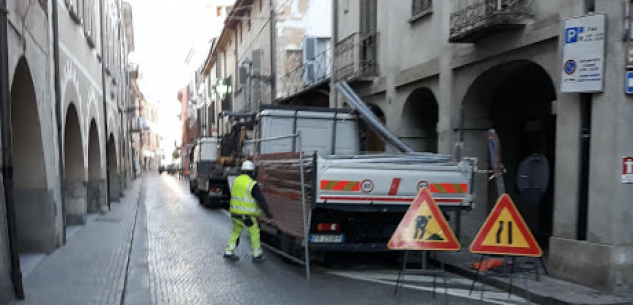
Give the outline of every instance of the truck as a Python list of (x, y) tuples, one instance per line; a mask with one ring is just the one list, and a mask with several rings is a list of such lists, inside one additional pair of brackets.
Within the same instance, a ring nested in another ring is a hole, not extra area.
[[(391, 154), (365, 154), (360, 151), (360, 133), (363, 124), (359, 120), (358, 115), (349, 114), (350, 110), (312, 109), (265, 109), (259, 116), (258, 133), (261, 139), (281, 137), (285, 134), (300, 133), (302, 150), (298, 150), (298, 146), (292, 138), (259, 143), (254, 159), (257, 169), (257, 179), (267, 200), (273, 219), (262, 221), (263, 239), (287, 254), (302, 258), (304, 252), (302, 248), (307, 244), (313, 253), (318, 254), (328, 252), (387, 251), (387, 243), (421, 188), (426, 187), (431, 190), (436, 201), (444, 212), (455, 210), (468, 210), (473, 208), (474, 200), (473, 188), (474, 160), (454, 161), (451, 155), (423, 153)], [(303, 201), (307, 204), (307, 237), (303, 219)], [(304, 180), (301, 184), (301, 162), (303, 163)]]
[[(456, 160), (450, 155), (416, 152), (388, 131), (353, 92), (341, 91), (354, 109), (336, 109), (293, 106), (263, 106), (260, 112), (248, 123), (242, 123), (240, 130), (238, 159), (252, 159), (256, 165), (258, 182), (267, 200), (273, 219), (261, 218), (262, 240), (290, 256), (305, 259), (306, 248), (316, 257), (328, 252), (387, 251), (387, 243), (421, 188), (429, 188), (443, 212), (474, 209), (474, 174), (476, 170), (476, 159), (462, 158)], [(360, 147), (370, 129), (396, 150), (392, 153), (364, 153)]]
[(227, 172), (218, 159), (220, 140), (216, 137), (204, 137), (197, 140), (192, 148), (190, 158), (191, 162), (190, 166), (189, 183), (191, 192), (198, 196), (200, 203), (205, 206), (212, 207), (220, 207), (228, 204), (230, 190), (227, 181)]
[(247, 133), (252, 133), (254, 114), (249, 114), (229, 112), (222, 112), (219, 118), (228, 121), (227, 132), (220, 137), (202, 137), (194, 143), (189, 157), (191, 161), (189, 179), (191, 192), (198, 196), (201, 205), (214, 208), (227, 207), (230, 200), (230, 191), (229, 182), (231, 178), (237, 176), (241, 163), (245, 160), (244, 151), (248, 149), (250, 141), (246, 141)]

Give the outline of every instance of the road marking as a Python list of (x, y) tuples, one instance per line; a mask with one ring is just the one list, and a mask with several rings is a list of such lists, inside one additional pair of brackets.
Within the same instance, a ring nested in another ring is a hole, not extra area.
[[(327, 273), (334, 275), (351, 279), (381, 284), (394, 286), (397, 279), (397, 274), (392, 273), (362, 272), (347, 272), (331, 271)], [(507, 298), (508, 293), (504, 292), (486, 291), (484, 295), (484, 299), (488, 304), (507, 305), (525, 304), (525, 299), (513, 295), (509, 298)], [(449, 288), (447, 293), (452, 296), (475, 300), (480, 300), (481, 296), (480, 290), (474, 291), (472, 295), (469, 295), (469, 289)], [(433, 276), (421, 276), (405, 275), (405, 282), (415, 281), (433, 283)], [(408, 284), (404, 283), (401, 287), (403, 287), (419, 291), (432, 292), (434, 288)], [(470, 284), (470, 280), (463, 279), (447, 278), (447, 284), (463, 284), (464, 281)], [(436, 293), (440, 295), (444, 293), (443, 282), (438, 276)]]

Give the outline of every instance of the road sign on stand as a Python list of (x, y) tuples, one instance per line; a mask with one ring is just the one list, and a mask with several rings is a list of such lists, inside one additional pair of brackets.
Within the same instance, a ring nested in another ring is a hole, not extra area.
[(462, 161), (463, 155), (463, 142), (457, 142), (456, 144), (455, 142), (453, 153), (453, 160), (458, 163)]
[(474, 240), (470, 247), (471, 253), (493, 254), (504, 255), (538, 257), (542, 256), (542, 250), (535, 240), (531, 232), (508, 194), (503, 194), (498, 201)]
[(492, 129), (488, 131), (488, 140), (490, 157), (490, 161), (491, 167), (495, 174), (497, 175), (501, 173), (501, 149), (499, 140), (496, 130)]
[(408, 210), (388, 244), (388, 248), (392, 250), (414, 250), (447, 251), (455, 251), (460, 250), (461, 246), (455, 237), (443, 214), (432, 197), (431, 193), (428, 188), (424, 187), (420, 191)]

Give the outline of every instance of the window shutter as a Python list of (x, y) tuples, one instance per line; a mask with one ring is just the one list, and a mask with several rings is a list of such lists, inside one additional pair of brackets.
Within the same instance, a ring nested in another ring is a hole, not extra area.
[(313, 60), (316, 55), (317, 41), (316, 37), (308, 36), (304, 36), (303, 43), (303, 62), (304, 68), (303, 75), (304, 85), (309, 85), (315, 81), (315, 69)]
[[(263, 71), (263, 49), (256, 49), (252, 51), (253, 64), (252, 67), (252, 74), (256, 76), (261, 76)], [(253, 96), (252, 100), (254, 105), (259, 105), (263, 99), (262, 94), (263, 80), (259, 79), (253, 82)]]
[(244, 67), (240, 66), (238, 69), (238, 88), (240, 88), (246, 84), (247, 82), (247, 72), (246, 67)]

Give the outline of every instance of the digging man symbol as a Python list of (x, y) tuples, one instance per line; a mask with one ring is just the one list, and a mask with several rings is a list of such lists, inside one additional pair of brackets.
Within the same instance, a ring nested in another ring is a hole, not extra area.
[(414, 239), (422, 240), (425, 235), (426, 229), (427, 224), (428, 226), (429, 220), (433, 218), (432, 217), (431, 215), (426, 216), (422, 215), (419, 215), (416, 219), (415, 229), (416, 229), (414, 233)]

